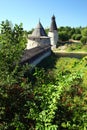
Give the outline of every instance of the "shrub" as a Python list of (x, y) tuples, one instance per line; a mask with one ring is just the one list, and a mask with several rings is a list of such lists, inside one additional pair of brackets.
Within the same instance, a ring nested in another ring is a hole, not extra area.
[(73, 34), (72, 37), (72, 39), (76, 40), (80, 40), (82, 36), (81, 34)]
[(76, 34), (73, 34), (72, 37), (73, 40), (75, 40)]
[(64, 41), (68, 41), (69, 39), (69, 37), (66, 31), (63, 31), (59, 32), (59, 40)]
[(75, 39), (76, 40), (80, 40), (82, 36), (81, 34), (76, 34)]
[(82, 37), (81, 40), (82, 43), (85, 44), (87, 43), (87, 37)]

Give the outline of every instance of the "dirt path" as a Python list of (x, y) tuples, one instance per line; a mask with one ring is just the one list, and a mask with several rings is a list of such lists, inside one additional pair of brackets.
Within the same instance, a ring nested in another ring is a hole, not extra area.
[(87, 56), (87, 53), (85, 52), (70, 52), (60, 51), (62, 52), (58, 51), (52, 51), (59, 57), (69, 57), (74, 58), (72, 57), (77, 58), (84, 58), (82, 57)]

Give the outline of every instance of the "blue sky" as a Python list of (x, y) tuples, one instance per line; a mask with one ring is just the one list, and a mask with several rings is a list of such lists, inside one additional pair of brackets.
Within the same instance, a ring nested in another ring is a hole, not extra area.
[(7, 19), (13, 23), (14, 24), (20, 24), (22, 22), (25, 30), (32, 30), (30, 29), (35, 28), (39, 20), (39, 18), (41, 22), (44, 27), (45, 28), (49, 27), (51, 22), (51, 16), (54, 14), (56, 17), (56, 22), (58, 27), (63, 26), (79, 27), (80, 26), (84, 27), (87, 26), (87, 0), (0, 0), (0, 22)]

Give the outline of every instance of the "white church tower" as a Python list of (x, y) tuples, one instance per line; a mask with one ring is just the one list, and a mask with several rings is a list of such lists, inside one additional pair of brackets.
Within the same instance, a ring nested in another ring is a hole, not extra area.
[(56, 48), (56, 47), (58, 40), (58, 34), (57, 27), (55, 19), (55, 16), (53, 14), (51, 24), (48, 35), (50, 37), (52, 48)]

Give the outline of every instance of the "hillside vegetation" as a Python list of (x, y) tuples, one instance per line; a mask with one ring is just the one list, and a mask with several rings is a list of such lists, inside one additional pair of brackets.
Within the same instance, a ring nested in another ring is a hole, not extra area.
[(6, 22), (2, 22), (1, 26), (0, 43), (1, 48), (0, 49), (0, 130), (56, 130), (86, 130), (87, 128), (87, 72), (87, 57), (82, 58), (84, 59), (68, 58), (59, 58), (54, 54), (53, 54), (41, 62), (35, 69), (31, 71), (31, 66), (27, 64), (25, 65), (20, 65), (19, 63), (19, 59), (20, 59), (26, 44), (26, 39), (24, 31), (21, 25), (15, 25), (13, 29), (7, 20)]
[(71, 53), (69, 52), (75, 53), (73, 52), (77, 53), (75, 52), (83, 53), (87, 53), (87, 44), (84, 45), (80, 42), (78, 42), (74, 43), (76, 42), (68, 43), (67, 42), (63, 45), (60, 45), (56, 47), (58, 48), (53, 48), (53, 51), (62, 52), (68, 52)]
[(55, 50), (59, 51), (72, 52), (87, 52), (87, 27), (80, 27), (72, 28), (67, 26), (65, 27), (60, 27), (58, 28), (58, 32), (59, 40), (57, 44), (57, 49)]

